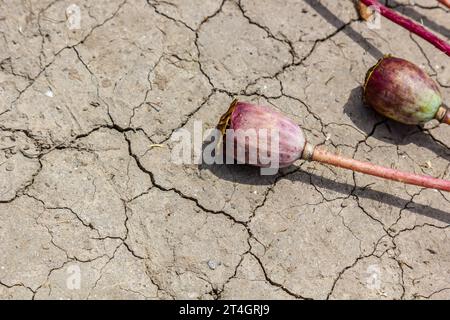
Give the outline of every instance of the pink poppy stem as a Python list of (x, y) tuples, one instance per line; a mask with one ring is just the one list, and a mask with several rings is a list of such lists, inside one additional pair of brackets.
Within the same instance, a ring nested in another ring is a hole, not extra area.
[[(440, 50), (450, 56), (450, 45), (448, 44), (442, 39), (428, 31), (424, 27), (417, 23), (398, 14), (394, 11), (388, 8), (381, 4), (376, 0), (359, 0), (367, 6), (373, 6), (382, 15), (386, 18), (403, 27), (421, 37), (426, 40)], [(449, 1), (447, 0), (442, 0), (441, 3), (448, 5)]]
[(311, 160), (339, 167), (366, 174), (400, 182), (408, 184), (450, 192), (450, 181), (436, 178), (429, 176), (413, 174), (381, 166), (366, 162), (359, 161), (355, 159), (345, 157), (329, 152), (318, 147), (315, 147), (312, 154)]

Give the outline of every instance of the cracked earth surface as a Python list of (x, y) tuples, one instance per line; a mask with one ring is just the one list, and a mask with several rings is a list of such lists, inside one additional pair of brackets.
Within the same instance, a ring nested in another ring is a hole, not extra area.
[[(65, 11), (72, 1), (0, 0), (0, 298), (5, 299), (258, 299), (346, 299), (350, 298), (399, 299), (450, 298), (450, 195), (365, 176), (319, 164), (301, 161), (273, 176), (260, 176), (257, 169), (239, 166), (178, 165), (171, 162), (172, 134), (180, 127), (193, 132), (194, 122), (201, 120), (205, 128), (213, 128), (233, 97), (271, 106), (287, 114), (305, 129), (309, 140), (342, 154), (409, 171), (450, 179), (449, 129), (444, 126), (406, 127), (384, 119), (361, 103), (361, 86), (367, 69), (385, 53), (391, 53), (419, 64), (440, 84), (445, 101), (450, 101), (450, 69), (447, 57), (419, 38), (383, 19), (381, 29), (372, 30), (359, 20), (351, 0), (206, 0), (127, 0), (77, 1), (81, 14), (80, 29), (68, 29)], [(421, 22), (444, 38), (450, 40), (449, 12), (432, 0), (386, 1), (390, 7)], [(81, 282), (75, 289), (67, 284), (73, 270), (79, 271)]]

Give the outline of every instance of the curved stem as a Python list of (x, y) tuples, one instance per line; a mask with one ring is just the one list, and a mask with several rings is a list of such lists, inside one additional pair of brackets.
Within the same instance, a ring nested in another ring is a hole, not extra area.
[[(376, 0), (360, 0), (361, 2), (370, 7), (371, 6), (375, 8), (382, 15), (388, 19), (412, 32), (426, 40), (445, 53), (450, 57), (450, 45), (448, 44), (442, 39), (433, 34), (417, 23), (398, 14), (397, 13), (381, 4)], [(444, 4), (449, 1), (440, 1)]]
[(351, 170), (387, 179), (428, 188), (437, 189), (450, 192), (450, 181), (431, 177), (431, 176), (418, 175), (380, 166), (366, 162), (364, 162), (334, 154), (315, 146), (311, 160), (316, 161)]

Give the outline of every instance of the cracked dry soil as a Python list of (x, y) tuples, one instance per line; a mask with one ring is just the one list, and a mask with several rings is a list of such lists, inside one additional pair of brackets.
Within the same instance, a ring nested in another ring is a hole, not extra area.
[[(248, 167), (177, 165), (170, 161), (171, 135), (178, 127), (192, 130), (194, 121), (202, 120), (205, 126), (212, 128), (233, 97), (269, 105), (287, 114), (305, 129), (311, 142), (324, 144), (338, 153), (409, 171), (450, 179), (450, 130), (446, 127), (406, 127), (386, 120), (361, 104), (361, 86), (366, 71), (384, 53), (391, 53), (419, 64), (440, 84), (445, 101), (450, 101), (450, 70), (448, 58), (423, 40), (383, 19), (381, 29), (372, 30), (359, 20), (351, 0), (223, 0), (127, 0), (77, 1), (81, 14), (80, 29), (69, 29), (65, 12), (71, 0), (0, 0), (0, 298), (5, 299), (223, 299), (227, 298), (316, 299), (374, 298), (379, 299), (450, 298), (450, 194), (426, 190), (302, 161), (272, 177), (260, 177), (257, 170)], [(419, 21), (444, 38), (450, 39), (449, 12), (432, 0), (417, 0), (413, 6), (406, 0), (395, 0), (386, 4)], [(74, 289), (69, 278), (79, 273), (81, 281)]]

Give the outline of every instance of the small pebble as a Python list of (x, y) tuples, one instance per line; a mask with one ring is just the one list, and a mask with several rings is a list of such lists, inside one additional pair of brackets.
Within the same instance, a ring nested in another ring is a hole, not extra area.
[(210, 259), (207, 263), (209, 268), (212, 270), (215, 270), (217, 267), (217, 263), (215, 261), (211, 260)]
[(45, 93), (45, 95), (52, 98), (53, 96), (54, 98), (54, 95), (53, 90), (52, 92), (49, 88)]

